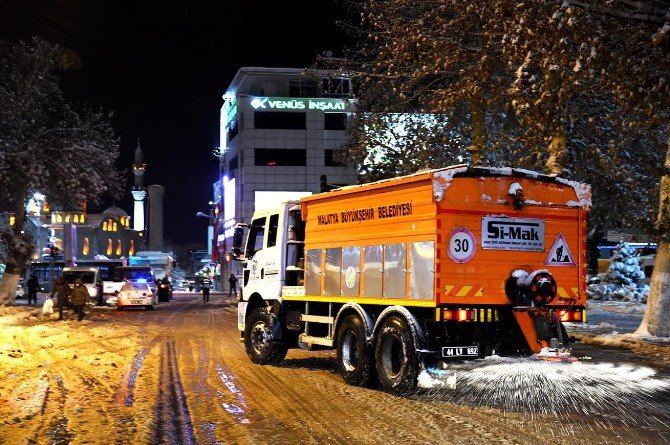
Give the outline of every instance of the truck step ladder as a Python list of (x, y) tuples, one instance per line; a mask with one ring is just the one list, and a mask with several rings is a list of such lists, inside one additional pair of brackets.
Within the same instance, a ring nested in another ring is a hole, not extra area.
[[(300, 315), (300, 320), (305, 323), (305, 328), (304, 333), (300, 335), (300, 341), (310, 346), (315, 344), (323, 346), (332, 347), (334, 346), (334, 340), (333, 336), (334, 332), (334, 318), (332, 314), (333, 308), (332, 302), (328, 304), (328, 315), (314, 315), (310, 314), (310, 302), (305, 302), (305, 313)], [(328, 335), (325, 337), (319, 337), (310, 335), (310, 323), (320, 324), (324, 324), (328, 326)]]

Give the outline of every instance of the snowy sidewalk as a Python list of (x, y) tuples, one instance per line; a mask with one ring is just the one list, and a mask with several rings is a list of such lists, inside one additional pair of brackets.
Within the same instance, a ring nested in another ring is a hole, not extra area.
[(633, 333), (640, 325), (646, 308), (645, 304), (615, 301), (601, 301), (587, 300), (587, 323), (565, 323), (568, 333), (577, 337), (584, 343), (597, 345), (618, 347), (637, 350), (641, 352), (666, 355), (670, 357), (670, 338), (640, 336)]

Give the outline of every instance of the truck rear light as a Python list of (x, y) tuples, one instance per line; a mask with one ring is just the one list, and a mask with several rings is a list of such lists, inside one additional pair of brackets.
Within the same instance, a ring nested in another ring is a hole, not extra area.
[(576, 310), (571, 310), (573, 311), (565, 310), (559, 310), (555, 312), (559, 320), (563, 322), (580, 322), (585, 321), (583, 315), (583, 311), (580, 309)]
[(472, 309), (466, 309), (460, 308), (458, 309), (443, 309), (442, 316), (442, 321), (473, 321), (475, 317), (475, 311)]

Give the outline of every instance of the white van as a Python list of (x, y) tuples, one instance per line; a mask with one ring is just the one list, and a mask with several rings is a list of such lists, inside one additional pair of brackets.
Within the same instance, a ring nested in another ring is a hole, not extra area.
[(70, 288), (74, 288), (74, 283), (77, 278), (81, 279), (83, 283), (87, 288), (92, 302), (98, 302), (98, 294), (102, 292), (102, 284), (100, 280), (99, 268), (93, 267), (64, 267), (62, 271), (62, 278), (69, 284)]

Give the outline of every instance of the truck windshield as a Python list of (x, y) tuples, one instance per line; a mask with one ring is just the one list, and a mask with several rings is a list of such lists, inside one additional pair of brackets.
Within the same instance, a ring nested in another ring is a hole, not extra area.
[(62, 275), (64, 280), (72, 285), (76, 279), (80, 278), (84, 284), (90, 284), (94, 283), (95, 279), (95, 273), (88, 271), (64, 271)]

